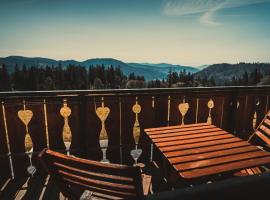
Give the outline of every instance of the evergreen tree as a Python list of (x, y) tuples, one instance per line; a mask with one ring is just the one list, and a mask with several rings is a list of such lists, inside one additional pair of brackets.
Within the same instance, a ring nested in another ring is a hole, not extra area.
[(94, 89), (103, 89), (104, 87), (104, 86), (100, 78), (95, 78), (94, 83), (93, 87), (94, 85)]
[(250, 86), (251, 85), (255, 85), (259, 83), (261, 78), (262, 78), (262, 74), (260, 72), (256, 67), (255, 70), (252, 72), (251, 73), (249, 79)]
[(37, 78), (38, 74), (36, 69), (35, 67), (31, 67), (29, 70), (28, 74), (27, 85), (27, 90), (34, 91), (36, 91), (38, 86), (38, 82)]
[(9, 74), (5, 65), (1, 65), (3, 66), (0, 66), (0, 90), (3, 91), (9, 91), (11, 90), (11, 86)]
[(13, 77), (13, 86), (14, 90), (22, 90), (23, 83), (22, 74), (21, 70), (17, 64), (16, 63), (14, 72)]
[(167, 79), (168, 87), (171, 87), (172, 85), (172, 68), (170, 67), (167, 75)]
[(134, 73), (130, 73), (128, 79), (129, 80), (136, 80), (135, 73), (133, 72)]
[(243, 76), (243, 80), (242, 83), (245, 87), (246, 86), (249, 84), (248, 72), (247, 74), (246, 70)]

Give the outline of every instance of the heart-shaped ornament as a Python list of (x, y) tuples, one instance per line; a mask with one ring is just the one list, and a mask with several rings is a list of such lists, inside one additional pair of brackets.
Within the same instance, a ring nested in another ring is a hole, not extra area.
[(19, 110), (18, 112), (18, 116), (21, 121), (27, 126), (31, 120), (33, 116), (33, 112), (30, 110)]
[(110, 112), (110, 109), (107, 107), (99, 107), (96, 109), (96, 113), (99, 118), (101, 121), (105, 121), (107, 118)]
[(32, 165), (27, 167), (27, 172), (31, 175), (35, 174), (36, 170), (36, 167)]
[(187, 103), (183, 103), (179, 104), (178, 108), (182, 116), (185, 116), (189, 108), (189, 104)]

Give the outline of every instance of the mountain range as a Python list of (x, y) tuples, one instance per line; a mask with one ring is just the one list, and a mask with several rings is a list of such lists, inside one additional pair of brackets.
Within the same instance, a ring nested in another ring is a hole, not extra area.
[(146, 80), (161, 79), (166, 77), (170, 68), (174, 71), (178, 72), (186, 70), (186, 72), (195, 73), (200, 70), (194, 67), (177, 65), (165, 63), (154, 64), (150, 63), (126, 63), (122, 61), (111, 58), (99, 58), (89, 59), (81, 62), (74, 60), (57, 60), (45, 58), (37, 57), (33, 58), (18, 56), (8, 56), (10, 57), (0, 58), (0, 64), (5, 65), (10, 73), (12, 73), (16, 64), (19, 66), (27, 65), (25, 66), (29, 67), (33, 66), (44, 67), (53, 65), (57, 67), (60, 62), (63, 67), (66, 67), (71, 64), (72, 65), (78, 65), (86, 67), (92, 66), (103, 65), (106, 67), (114, 66), (112, 67), (120, 67), (124, 74), (127, 75), (131, 73), (138, 75), (144, 76)]
[(14, 72), (15, 65), (21, 66), (25, 64), (28, 68), (32, 66), (44, 67), (53, 65), (57, 67), (60, 62), (63, 67), (67, 67), (69, 65), (79, 65), (85, 67), (101, 65), (104, 65), (106, 68), (111, 66), (116, 67), (120, 67), (125, 75), (129, 75), (130, 73), (134, 73), (137, 75), (144, 76), (146, 80), (161, 79), (166, 78), (167, 75), (170, 69), (173, 71), (179, 72), (184, 70), (187, 72), (194, 73), (196, 77), (200, 77), (202, 78), (207, 77), (209, 80), (212, 76), (215, 80), (216, 84), (223, 85), (227, 81), (232, 79), (233, 77), (238, 78), (242, 76), (245, 72), (250, 73), (256, 69), (257, 69), (264, 74), (265, 73), (270, 72), (270, 63), (242, 63), (232, 64), (224, 63), (209, 65), (203, 65), (196, 67), (177, 65), (165, 63), (160, 63), (156, 64), (150, 63), (127, 63), (116, 59), (110, 58), (99, 58), (89, 59), (81, 62), (74, 60), (57, 60), (45, 58), (37, 57), (33, 58), (18, 56), (8, 56), (10, 57), (0, 58), (0, 65), (5, 65), (10, 73)]
[(239, 78), (243, 76), (246, 71), (248, 74), (252, 73), (256, 69), (262, 73), (263, 74), (270, 73), (270, 64), (268, 63), (241, 63), (235, 64), (221, 63), (219, 64), (214, 64), (207, 67), (196, 73), (194, 76), (203, 78), (206, 77), (209, 79), (213, 77), (217, 85), (223, 85), (226, 81), (230, 81), (233, 78)]

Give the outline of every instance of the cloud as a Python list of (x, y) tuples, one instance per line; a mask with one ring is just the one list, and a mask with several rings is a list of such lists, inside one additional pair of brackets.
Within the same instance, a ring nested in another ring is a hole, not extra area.
[(214, 19), (215, 16), (217, 11), (222, 8), (222, 5), (224, 4), (220, 4), (210, 9), (203, 14), (200, 18), (200, 22), (207, 25), (212, 26), (217, 26), (221, 24), (217, 22)]
[(197, 14), (202, 14), (200, 17), (200, 22), (207, 25), (214, 26), (220, 25), (220, 23), (216, 22), (214, 17), (218, 12), (219, 10), (227, 8), (232, 8), (261, 3), (268, 2), (270, 2), (270, 0), (166, 0), (163, 9), (164, 14), (165, 14), (169, 16), (179, 16)]

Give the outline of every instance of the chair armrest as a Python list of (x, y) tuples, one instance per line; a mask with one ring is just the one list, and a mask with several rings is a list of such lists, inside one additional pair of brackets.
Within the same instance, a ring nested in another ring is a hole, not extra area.
[(141, 174), (142, 184), (143, 189), (143, 193), (145, 196), (149, 194), (150, 189), (152, 181), (152, 176), (144, 174)]
[(258, 148), (264, 151), (270, 152), (270, 145), (266, 144), (263, 146), (255, 146)]
[(263, 146), (255, 146), (258, 148), (264, 151), (265, 151)]
[(270, 152), (270, 145), (266, 144), (265, 143), (264, 149), (265, 151)]
[(80, 200), (93, 200), (94, 199), (92, 195), (93, 193), (91, 191), (87, 190), (85, 190), (82, 195), (81, 194)]

